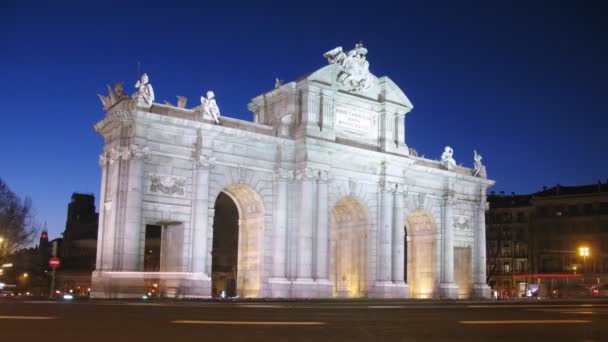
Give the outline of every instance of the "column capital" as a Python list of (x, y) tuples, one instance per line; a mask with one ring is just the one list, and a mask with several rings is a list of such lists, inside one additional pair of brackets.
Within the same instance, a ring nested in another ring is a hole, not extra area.
[(309, 182), (317, 180), (319, 176), (319, 172), (318, 171), (311, 168), (306, 167), (306, 168), (296, 170), (295, 172), (295, 176), (296, 180), (304, 182)]
[(325, 184), (330, 183), (333, 179), (333, 178), (329, 170), (320, 170), (318, 179), (319, 183)]
[(195, 168), (200, 169), (207, 169), (207, 170), (212, 168), (215, 167), (216, 162), (216, 158), (211, 155), (206, 155), (200, 154), (196, 156), (195, 155), (194, 165), (195, 163)]
[(398, 195), (405, 197), (407, 197), (408, 193), (409, 190), (407, 185), (400, 184), (396, 184), (395, 193)]
[(284, 181), (284, 182), (288, 181), (292, 181), (294, 178), (294, 170), (292, 170), (284, 168), (277, 168), (275, 171), (275, 176), (277, 181)]

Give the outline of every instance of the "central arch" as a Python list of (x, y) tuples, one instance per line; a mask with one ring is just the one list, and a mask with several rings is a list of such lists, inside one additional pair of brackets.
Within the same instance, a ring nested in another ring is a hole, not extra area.
[(212, 257), (212, 296), (219, 296), (223, 290), (228, 296), (250, 297), (260, 297), (261, 293), (263, 249), (264, 211), (262, 199), (255, 190), (245, 184), (233, 184), (224, 188), (216, 198), (213, 228)]
[(367, 208), (359, 200), (352, 196), (347, 196), (338, 200), (332, 211), (331, 223), (332, 269), (332, 278), (334, 285), (334, 296), (354, 298), (367, 296), (367, 257), (368, 253), (367, 242), (367, 229), (369, 224)]
[(436, 234), (436, 225), (431, 215), (427, 210), (421, 209), (416, 209), (407, 216), (405, 224), (406, 236), (406, 261), (405, 266), (407, 279), (410, 289), (412, 298), (431, 298), (435, 296), (437, 277)]

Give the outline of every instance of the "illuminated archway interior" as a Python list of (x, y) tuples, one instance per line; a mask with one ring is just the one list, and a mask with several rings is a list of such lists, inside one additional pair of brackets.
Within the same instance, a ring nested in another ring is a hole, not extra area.
[(216, 198), (213, 228), (212, 267), (212, 296), (219, 296), (223, 290), (228, 296), (253, 297), (259, 297), (261, 288), (264, 216), (264, 211), (262, 201), (256, 191), (246, 185), (238, 184), (228, 185)]
[(407, 253), (407, 277), (410, 288), (412, 298), (428, 298), (432, 297), (436, 286), (437, 276), (436, 233), (436, 226), (429, 211), (418, 209), (408, 215), (406, 219)]
[(334, 284), (334, 295), (340, 297), (364, 297), (367, 293), (367, 238), (368, 216), (366, 207), (359, 202), (355, 197), (347, 196), (338, 201), (332, 211), (332, 220), (331, 218), (332, 230), (332, 276)]

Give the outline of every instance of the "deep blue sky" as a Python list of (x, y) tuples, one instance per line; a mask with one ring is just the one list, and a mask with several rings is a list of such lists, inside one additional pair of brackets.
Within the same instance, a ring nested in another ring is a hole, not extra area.
[(211, 3), (174, 1), (117, 2), (109, 1), (34, 1), (0, 1), (0, 109), (2, 132), (0, 136), (0, 175), (17, 194), (32, 197), (39, 221), (47, 221), (52, 238), (64, 230), (66, 206), (73, 191), (99, 193), (100, 174), (97, 159), (103, 143), (91, 126), (104, 116), (96, 93), (105, 93), (105, 85), (121, 79), (130, 93), (137, 78), (137, 61), (150, 76), (158, 102), (175, 100), (175, 94), (188, 96), (191, 107), (208, 88), (214, 90), (223, 115), (252, 120), (246, 106), (251, 98), (273, 87), (275, 77), (289, 81), (326, 65), (322, 54), (338, 45), (350, 50), (360, 40), (367, 46), (371, 71), (378, 76), (387, 75), (401, 87), (416, 107), (406, 118), (406, 143), (427, 157), (438, 159), (446, 143), (454, 147), (456, 162), (471, 166), (473, 148), (483, 155), (490, 177), (497, 181), (494, 191), (534, 192), (544, 185), (590, 183), (608, 179), (604, 134), (608, 121), (608, 12), (599, 1), (541, 2), (486, 1), (412, 2), (304, 2), (297, 6), (288, 1), (258, 3), (217, 1)]

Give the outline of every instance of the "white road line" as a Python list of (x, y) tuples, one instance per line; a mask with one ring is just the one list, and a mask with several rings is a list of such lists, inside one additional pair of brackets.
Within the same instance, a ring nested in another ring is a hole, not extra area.
[(608, 304), (497, 304), (493, 305), (467, 305), (466, 308), (569, 308), (584, 307), (588, 308), (593, 307), (604, 307), (608, 306)]
[(215, 325), (271, 325), (310, 326), (324, 325), (327, 323), (321, 322), (297, 321), (288, 322), (290, 321), (221, 321), (199, 320), (175, 320), (170, 323), (181, 324), (192, 324)]
[(487, 325), (508, 324), (572, 324), (591, 323), (591, 321), (585, 320), (496, 320), (492, 321), (459, 321), (460, 324), (475, 325)]
[(0, 316), (0, 319), (22, 320), (44, 320), (57, 319), (57, 317), (43, 316)]

